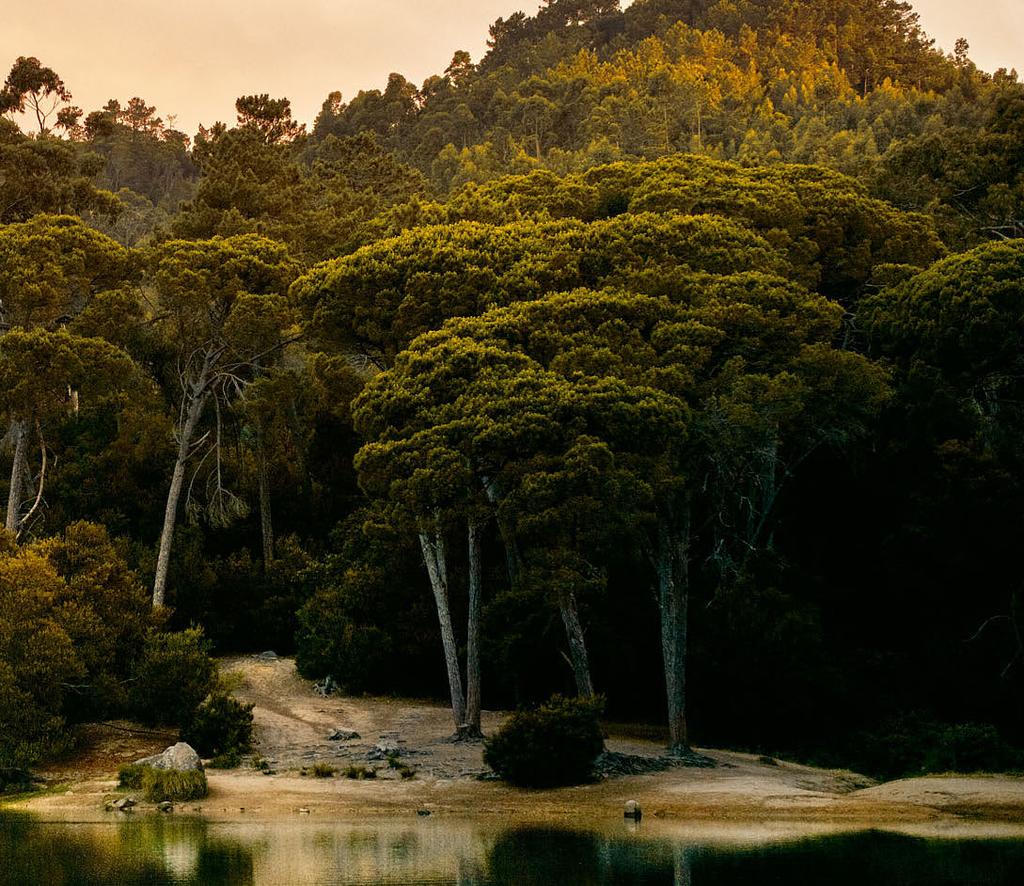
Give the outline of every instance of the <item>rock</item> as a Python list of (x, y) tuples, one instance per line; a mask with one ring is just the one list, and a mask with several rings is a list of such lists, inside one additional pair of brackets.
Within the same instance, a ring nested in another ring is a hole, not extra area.
[(360, 734), (354, 730), (339, 727), (332, 730), (327, 737), (327, 740), (332, 741), (348, 741), (361, 738)]
[(402, 755), (402, 751), (399, 747), (397, 742), (391, 739), (382, 738), (368, 754), (368, 759), (373, 760), (384, 760), (390, 757), (397, 757)]
[(624, 812), (624, 817), (638, 821), (642, 818), (642, 811), (639, 804), (634, 800), (630, 800), (625, 803)]
[(305, 815), (309, 815), (310, 813), (310, 808), (301, 807), (297, 809), (298, 814)]
[(313, 691), (315, 696), (326, 697), (338, 690), (338, 685), (329, 674), (324, 680), (314, 683)]
[(130, 811), (137, 804), (136, 800), (131, 797), (123, 797), (111, 803), (110, 806), (112, 809), (124, 812)]
[(148, 766), (155, 769), (182, 771), (203, 771), (203, 766), (198, 754), (191, 746), (183, 742), (179, 742), (159, 754), (135, 761), (135, 765)]
[(159, 811), (165, 813), (169, 813), (173, 812), (173, 803), (170, 801), (164, 801), (159, 803), (157, 807)]
[(268, 650), (252, 656), (255, 660), (262, 662), (276, 662), (280, 657), (273, 651)]
[(431, 811), (426, 809), (417, 809), (417, 815), (423, 817), (431, 815)]

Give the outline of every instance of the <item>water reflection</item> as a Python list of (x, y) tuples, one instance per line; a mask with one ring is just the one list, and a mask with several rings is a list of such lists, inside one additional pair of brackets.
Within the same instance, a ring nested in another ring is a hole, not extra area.
[(928, 840), (875, 832), (798, 838), (783, 832), (768, 840), (728, 838), (645, 828), (630, 829), (615, 823), (605, 831), (531, 826), (506, 827), (468, 821), (409, 819), (359, 823), (298, 822), (221, 824), (176, 817), (137, 817), (106, 824), (46, 823), (26, 817), (0, 815), (0, 884), (191, 884), (450, 883), (483, 886), (551, 884), (673, 884), (677, 886), (737, 886), (762, 882), (934, 886), (1009, 886), (1024, 883), (1024, 839)]

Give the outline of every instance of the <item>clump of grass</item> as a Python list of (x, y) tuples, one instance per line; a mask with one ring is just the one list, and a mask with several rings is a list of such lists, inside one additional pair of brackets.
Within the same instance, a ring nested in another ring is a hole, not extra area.
[(264, 758), (255, 755), (252, 760), (251, 764), (254, 769), (268, 774), (271, 770), (271, 764)]
[(414, 777), (416, 770), (403, 761), (396, 755), (389, 755), (387, 761), (389, 768), (393, 770), (398, 771), (403, 779), (408, 779)]
[(337, 770), (328, 763), (318, 762), (312, 768), (313, 776), (319, 778), (329, 778), (334, 776)]
[(360, 765), (349, 765), (344, 772), (345, 778), (362, 780), (366, 779), (376, 779), (376, 771), (372, 768)]
[(121, 767), (118, 772), (120, 788), (132, 790), (138, 790), (142, 788), (143, 772), (147, 767), (136, 764), (128, 764)]
[(205, 773), (201, 771), (184, 771), (157, 769), (149, 766), (130, 764), (119, 769), (119, 786), (126, 789), (142, 791), (145, 799), (153, 802), (194, 800), (205, 798), (208, 792), (208, 785)]

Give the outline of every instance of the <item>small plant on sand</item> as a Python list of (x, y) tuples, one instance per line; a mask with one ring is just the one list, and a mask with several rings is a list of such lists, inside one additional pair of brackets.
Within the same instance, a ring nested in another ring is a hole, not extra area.
[(124, 789), (141, 790), (147, 800), (153, 802), (194, 800), (207, 797), (208, 787), (205, 773), (201, 771), (184, 771), (157, 769), (149, 766), (134, 764), (129, 764), (119, 769), (119, 786)]
[(408, 779), (414, 777), (416, 770), (401, 760), (398, 755), (392, 754), (387, 757), (388, 767), (393, 770), (398, 771), (403, 779)]
[(334, 767), (327, 763), (321, 762), (313, 764), (312, 771), (313, 775), (318, 778), (329, 778), (335, 775), (337, 771)]
[(242, 760), (242, 756), (240, 752), (236, 747), (232, 749), (217, 755), (210, 760), (208, 767), (215, 769), (231, 769), (238, 768), (241, 764)]
[(367, 779), (376, 779), (376, 771), (372, 768), (360, 765), (349, 765), (344, 772), (345, 778), (362, 780)]

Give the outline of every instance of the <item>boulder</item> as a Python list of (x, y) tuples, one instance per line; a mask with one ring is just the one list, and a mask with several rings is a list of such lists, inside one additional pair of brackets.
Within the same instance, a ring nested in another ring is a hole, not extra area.
[(384, 760), (390, 757), (397, 757), (403, 754), (397, 742), (392, 739), (383, 738), (376, 743), (374, 747), (369, 753), (368, 758), (371, 760)]
[(639, 822), (642, 817), (642, 813), (641, 808), (637, 801), (633, 800), (630, 800), (625, 803), (624, 812), (624, 818), (631, 819)]
[(173, 812), (173, 803), (170, 801), (161, 801), (157, 807), (159, 811), (165, 813), (169, 813)]
[(135, 761), (135, 765), (146, 766), (156, 769), (180, 771), (203, 771), (202, 761), (196, 751), (187, 743), (179, 742), (159, 754)]
[(273, 651), (268, 650), (252, 656), (255, 660), (262, 662), (276, 662), (280, 657)]
[(339, 727), (334, 729), (333, 729), (327, 737), (328, 741), (348, 741), (361, 738), (360, 734), (354, 730)]
[(136, 801), (130, 797), (124, 797), (110, 803), (110, 808), (116, 810), (124, 812), (130, 811), (136, 804)]

